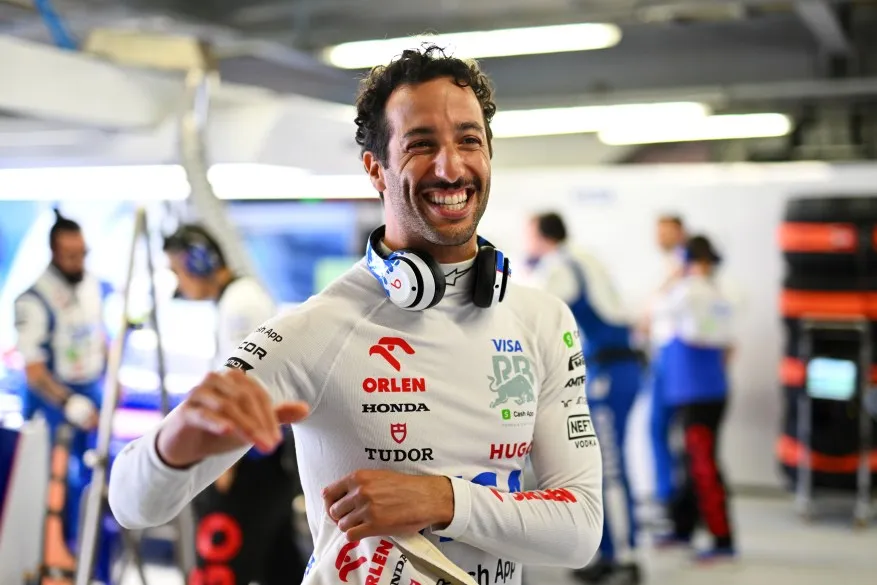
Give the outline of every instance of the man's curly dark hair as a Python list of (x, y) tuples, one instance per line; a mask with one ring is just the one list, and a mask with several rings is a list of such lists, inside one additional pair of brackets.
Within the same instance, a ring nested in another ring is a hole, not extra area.
[(361, 147), (361, 153), (371, 151), (382, 165), (387, 166), (390, 131), (386, 116), (385, 107), (390, 96), (399, 86), (425, 82), (442, 77), (451, 77), (459, 87), (471, 87), (480, 103), (483, 114), (489, 152), (492, 157), (492, 134), (490, 123), (496, 111), (491, 83), (474, 60), (464, 60), (447, 56), (442, 48), (433, 44), (425, 44), (421, 50), (412, 49), (406, 50), (388, 65), (374, 67), (361, 82), (356, 102), (357, 114), (355, 121), (357, 126), (356, 141)]

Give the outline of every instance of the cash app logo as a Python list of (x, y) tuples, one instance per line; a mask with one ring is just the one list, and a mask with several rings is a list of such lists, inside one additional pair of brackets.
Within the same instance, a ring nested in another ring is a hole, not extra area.
[(574, 342), (573, 333), (568, 331), (569, 332), (565, 332), (563, 336), (563, 340), (565, 344), (568, 348), (572, 348), (574, 344)]
[(503, 420), (510, 420), (511, 416), (510, 410), (508, 409), (503, 409), (501, 412)]

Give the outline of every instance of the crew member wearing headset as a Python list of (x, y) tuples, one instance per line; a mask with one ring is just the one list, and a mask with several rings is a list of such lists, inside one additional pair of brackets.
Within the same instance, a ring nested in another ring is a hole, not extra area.
[(715, 269), (721, 259), (707, 238), (699, 235), (691, 238), (686, 245), (684, 275), (667, 294), (666, 308), (672, 327), (672, 337), (662, 350), (661, 358), (666, 378), (664, 400), (675, 411), (684, 431), (685, 447), (685, 479), (674, 490), (671, 506), (672, 532), (658, 539), (658, 546), (689, 544), (698, 522), (702, 520), (714, 538), (712, 547), (698, 554), (697, 559), (703, 561), (732, 557), (735, 553), (731, 523), (728, 511), (728, 494), (718, 459), (720, 426), (727, 404), (729, 389), (727, 367), (733, 336), (733, 303), (716, 282)]
[[(567, 230), (562, 217), (556, 213), (544, 213), (531, 219), (525, 237), (528, 259), (533, 268), (530, 275), (531, 283), (560, 297), (569, 305), (583, 333), (584, 357), (580, 353), (577, 359), (584, 359), (588, 371), (586, 392), (591, 408), (591, 415), (602, 449), (604, 470), (603, 479), (605, 517), (599, 555), (591, 565), (573, 573), (580, 580), (591, 583), (634, 584), (640, 582), (640, 570), (634, 559), (636, 523), (625, 458), (625, 449), (628, 418), (642, 383), (642, 355), (632, 348), (631, 326), (607, 270), (597, 258), (583, 251), (571, 249), (567, 244)], [(572, 377), (569, 383), (585, 385), (585, 379)], [(574, 370), (572, 358), (568, 369)]]
[(102, 395), (102, 384), (107, 358), (107, 335), (103, 319), (104, 299), (110, 288), (85, 271), (86, 243), (78, 223), (62, 216), (56, 208), (56, 220), (49, 233), (51, 263), (36, 282), (16, 299), (14, 307), (18, 349), (25, 361), (26, 384), (23, 395), (23, 416), (27, 421), (39, 415), (46, 420), (52, 441), (60, 425), (66, 423), (74, 428), (70, 449), (65, 512), (63, 520), (65, 541), (75, 551), (82, 494), (91, 477), (91, 470), (83, 463), (83, 455), (94, 443)]
[(648, 341), (650, 352), (651, 402), (650, 417), (650, 433), (653, 452), (655, 479), (655, 499), (660, 507), (662, 515), (666, 514), (672, 495), (674, 470), (676, 465), (670, 445), (670, 429), (674, 414), (672, 407), (664, 400), (667, 383), (660, 358), (662, 348), (670, 341), (673, 331), (667, 304), (667, 294), (683, 275), (686, 232), (681, 216), (667, 214), (659, 217), (657, 223), (657, 242), (664, 260), (664, 275), (661, 283), (650, 302), (645, 319), (640, 325), (641, 332)]
[[(223, 474), (193, 501), (197, 521), (197, 567), (189, 578), (189, 583), (202, 583), (221, 564), (234, 574), (236, 583), (258, 582), (262, 585), (284, 585), (301, 582), (306, 566), (294, 537), (292, 503), (300, 488), (295, 462), (294, 442), (291, 431), (287, 430), (283, 443), (267, 457), (254, 449)], [(171, 268), (178, 280), (178, 294), (190, 300), (214, 300), (217, 308), (216, 368), (222, 368), (226, 358), (241, 347), (243, 339), (278, 312), (274, 302), (255, 278), (235, 275), (228, 267), (220, 247), (214, 238), (199, 224), (186, 224), (165, 240), (164, 248)], [(240, 548), (230, 554), (228, 550), (218, 551), (217, 534), (221, 534), (222, 547), (227, 549), (231, 542)], [(271, 331), (264, 331), (265, 338), (276, 345), (283, 337)], [(252, 348), (258, 356), (259, 351), (270, 351), (272, 347)]]

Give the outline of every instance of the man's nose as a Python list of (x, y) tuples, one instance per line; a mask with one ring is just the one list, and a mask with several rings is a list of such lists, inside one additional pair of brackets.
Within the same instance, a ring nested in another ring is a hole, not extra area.
[(451, 147), (447, 147), (440, 150), (435, 159), (435, 174), (440, 178), (448, 182), (453, 183), (458, 181), (464, 177), (465, 173), (465, 167), (461, 153), (455, 148)]

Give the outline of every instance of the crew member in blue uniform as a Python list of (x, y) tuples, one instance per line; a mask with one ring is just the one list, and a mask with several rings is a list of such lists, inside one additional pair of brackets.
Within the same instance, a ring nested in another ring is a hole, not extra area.
[(23, 394), (23, 416), (27, 421), (40, 414), (46, 420), (52, 441), (59, 426), (64, 422), (75, 429), (71, 445), (64, 527), (65, 537), (71, 549), (75, 550), (79, 526), (79, 514), (83, 490), (90, 480), (91, 470), (82, 462), (86, 449), (93, 447), (102, 395), (102, 382), (105, 371), (107, 354), (107, 336), (103, 319), (103, 303), (109, 288), (85, 270), (86, 244), (79, 225), (55, 210), (56, 221), (50, 231), (51, 264), (33, 285), (15, 300), (15, 324), (18, 336), (17, 347), (26, 364), (26, 384)]
[(590, 404), (592, 420), (602, 448), (605, 510), (604, 532), (597, 559), (589, 566), (573, 573), (580, 580), (592, 583), (634, 584), (640, 582), (640, 569), (634, 558), (637, 529), (625, 458), (625, 442), (628, 418), (642, 383), (642, 355), (632, 346), (630, 322), (607, 270), (593, 255), (567, 247), (567, 231), (563, 219), (556, 213), (547, 213), (531, 218), (526, 235), (526, 250), (532, 271), (528, 279), (532, 284), (555, 294), (570, 305), (583, 335), (583, 358), (587, 367), (587, 381), (571, 378), (570, 383), (586, 385), (586, 394)]
[(721, 259), (705, 236), (694, 236), (686, 244), (684, 275), (667, 295), (667, 312), (672, 325), (672, 338), (661, 351), (666, 381), (664, 401), (677, 412), (677, 420), (683, 427), (685, 443), (685, 477), (674, 490), (671, 505), (672, 533), (659, 539), (658, 545), (689, 544), (698, 523), (703, 521), (713, 538), (712, 547), (698, 554), (696, 559), (706, 561), (730, 557), (735, 554), (731, 522), (728, 511), (728, 493), (718, 458), (720, 427), (728, 400), (727, 366), (733, 338), (733, 303), (721, 289), (715, 278), (715, 268)]

